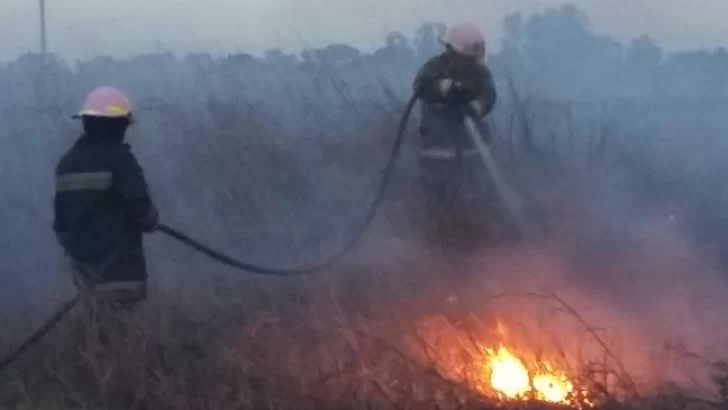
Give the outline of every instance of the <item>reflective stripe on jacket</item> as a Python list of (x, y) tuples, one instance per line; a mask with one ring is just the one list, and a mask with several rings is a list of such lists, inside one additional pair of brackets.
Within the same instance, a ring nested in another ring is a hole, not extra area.
[(96, 136), (85, 135), (61, 158), (56, 169), (56, 190), (54, 200), (54, 230), (62, 247), (72, 259), (91, 265), (100, 263), (114, 253), (141, 250), (142, 245), (141, 232), (153, 230), (158, 222), (158, 214), (148, 192), (148, 188), (141, 168), (128, 145)]

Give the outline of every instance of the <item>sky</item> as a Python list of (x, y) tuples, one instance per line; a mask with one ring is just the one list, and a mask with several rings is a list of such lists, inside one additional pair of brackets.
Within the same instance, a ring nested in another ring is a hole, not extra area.
[[(422, 21), (440, 21), (450, 24), (462, 21), (474, 21), (482, 27), (487, 36), (491, 49), (496, 49), (502, 32), (502, 21), (507, 14), (518, 11), (528, 14), (563, 4), (564, 0), (126, 0), (119, 2), (92, 0), (46, 0), (49, 50), (71, 60), (103, 54), (120, 56), (160, 50), (181, 53), (193, 51), (206, 51), (216, 54), (242, 51), (257, 54), (271, 47), (293, 52), (308, 47), (343, 41), (368, 50), (381, 44), (387, 33), (397, 30), (410, 35)], [(648, 33), (667, 51), (728, 45), (728, 26), (724, 22), (724, 16), (728, 14), (728, 0), (572, 0), (574, 4), (591, 16), (593, 30), (625, 40)], [(38, 0), (0, 0), (0, 60), (10, 60), (21, 54), (39, 49), (39, 35)]]

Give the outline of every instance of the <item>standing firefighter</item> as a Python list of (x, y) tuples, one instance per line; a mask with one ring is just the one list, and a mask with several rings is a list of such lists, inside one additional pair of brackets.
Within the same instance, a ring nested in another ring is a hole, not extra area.
[(421, 142), (420, 163), (428, 217), (436, 226), (435, 233), (439, 240), (450, 242), (459, 239), (475, 239), (470, 234), (480, 237), (487, 232), (485, 220), (494, 214), (493, 203), (498, 199), (486, 188), (491, 185), (477, 150), (465, 129), (464, 118), (469, 115), (479, 123), (486, 144), (490, 142), (490, 135), (482, 119), (493, 110), (496, 100), (496, 93), (491, 72), (483, 62), (486, 51), (484, 39), (477, 27), (467, 24), (461, 24), (452, 28), (444, 42), (446, 49), (443, 53), (428, 60), (417, 73), (413, 87), (419, 97), (422, 113), (420, 128)]
[(70, 258), (74, 269), (74, 282), (96, 300), (114, 305), (129, 306), (146, 299), (147, 289), (147, 274), (141, 233), (154, 231), (158, 222), (158, 213), (150, 197), (142, 169), (124, 139), (127, 129), (133, 123), (130, 100), (121, 92), (111, 87), (99, 87), (86, 98), (83, 108), (74, 118), (82, 121), (84, 133), (58, 163), (56, 170), (56, 190), (54, 202), (54, 229), (61, 246)]

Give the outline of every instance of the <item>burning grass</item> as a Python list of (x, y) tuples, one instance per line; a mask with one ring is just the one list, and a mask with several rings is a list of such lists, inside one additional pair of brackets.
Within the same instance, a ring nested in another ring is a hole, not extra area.
[[(461, 339), (457, 341), (458, 347), (448, 349), (454, 353), (450, 358), (442, 358), (432, 364), (451, 380), (459, 380), (471, 388), (485, 399), (494, 401), (501, 404), (522, 402), (527, 403), (539, 402), (576, 408), (590, 408), (595, 406), (591, 392), (577, 381), (553, 362), (526, 352), (508, 347), (502, 342), (490, 344), (496, 347), (489, 347), (486, 342), (469, 338), (470, 350), (464, 346)], [(465, 350), (470, 351), (463, 356)], [(442, 349), (448, 351), (447, 346)]]
[[(637, 308), (605, 305), (598, 296), (594, 278), (609, 270), (591, 272), (585, 286), (576, 290), (567, 268), (529, 260), (528, 250), (513, 249), (509, 255), (461, 269), (434, 256), (383, 243), (381, 237), (360, 249), (363, 267), (353, 263), (331, 275), (280, 282), (249, 280), (236, 285), (227, 280), (223, 289), (202, 297), (211, 279), (189, 279), (189, 295), (156, 294), (139, 312), (93, 323), (80, 312), (15, 367), (0, 376), (0, 408), (78, 409), (83, 408), (132, 409), (295, 409), (416, 408), (441, 409), (542, 408), (721, 408), (728, 402), (726, 369), (711, 361), (699, 361), (702, 379), (713, 377), (706, 389), (685, 388), (686, 373), (677, 381), (645, 364), (659, 339), (642, 338), (641, 324)], [(653, 250), (636, 249), (641, 256), (619, 264), (625, 274), (616, 281), (644, 272), (670, 273), (671, 283), (687, 283), (676, 271), (694, 272)], [(651, 276), (652, 292), (664, 294), (675, 290)], [(685, 300), (669, 301), (652, 296), (661, 308), (688, 305)], [(372, 266), (372, 261), (395, 260), (397, 266)], [(655, 248), (674, 254), (659, 242)], [(173, 313), (171, 306), (191, 311)], [(660, 264), (645, 263), (648, 256)], [(629, 263), (639, 260), (637, 270)]]
[[(353, 408), (429, 408), (433, 409), (492, 408), (640, 408), (658, 403), (665, 409), (677, 404), (719, 408), (720, 399), (689, 401), (687, 391), (672, 386), (670, 391), (658, 389), (655, 380), (640, 380), (609, 343), (605, 333), (591, 326), (575, 307), (556, 295), (523, 292), (488, 294), (474, 281), (468, 282), (468, 293), (447, 285), (448, 278), (433, 280), (408, 294), (405, 281), (395, 285), (383, 275), (370, 277), (367, 287), (332, 277), (296, 283), (266, 284), (253, 290), (274, 296), (280, 304), (248, 311), (244, 322), (226, 321), (219, 319), (231, 306), (210, 315), (211, 321), (194, 321), (163, 313), (160, 306), (148, 306), (133, 315), (121, 315), (94, 322), (79, 312), (57, 333), (7, 373), (0, 376), (0, 403), (3, 408), (216, 409)], [(393, 299), (388, 296), (418, 294), (422, 297)]]
[[(582, 329), (592, 336), (591, 345), (603, 349), (591, 358), (580, 352), (550, 348), (542, 339), (553, 338), (553, 334), (541, 333), (530, 339), (506, 324), (507, 320), (489, 318), (491, 312), (474, 312), (449, 318), (445, 315), (421, 315), (400, 306), (398, 313), (378, 320), (354, 315), (331, 315), (328, 323), (318, 316), (316, 323), (292, 322), (288, 325), (271, 317), (263, 318), (239, 339), (247, 341), (244, 350), (251, 366), (275, 379), (283, 380), (301, 394), (328, 403), (347, 406), (373, 404), (378, 408), (482, 408), (540, 406), (582, 409), (619, 405), (627, 407), (648, 403), (661, 393), (645, 383), (641, 386), (590, 327)], [(526, 295), (560, 304), (565, 311), (576, 312), (556, 296)], [(572, 316), (572, 320), (583, 326), (582, 317)], [(509, 295), (521, 299), (525, 295)]]
[[(512, 271), (488, 265), (486, 282), (461, 276), (453, 266), (433, 267), (427, 256), (416, 267), (407, 261), (391, 270), (369, 265), (364, 269), (344, 267), (335, 275), (276, 284), (249, 280), (205, 298), (200, 294), (211, 285), (209, 277), (193, 270), (184, 280), (192, 289), (186, 296), (175, 294), (154, 295), (142, 311), (93, 324), (80, 312), (9, 372), (0, 375), (0, 408), (76, 409), (81, 408), (134, 409), (279, 409), (430, 408), (434, 409), (554, 407), (559, 408), (666, 408), (707, 407), (720, 408), (727, 403), (726, 370), (711, 362), (699, 361), (704, 374), (709, 367), (714, 375), (710, 388), (697, 391), (671, 381), (667, 374), (644, 372), (648, 341), (635, 336), (634, 325), (632, 315), (637, 309), (613, 309), (610, 316), (593, 315), (583, 309), (601, 304), (592, 293), (603, 272), (589, 272), (586, 281), (592, 289), (580, 289), (578, 303), (556, 295), (573, 293), (567, 281), (546, 280), (554, 294), (538, 286), (506, 286), (517, 293), (495, 293), (496, 276), (540, 276), (543, 266), (520, 266), (524, 256), (517, 251), (505, 262)], [(377, 242), (368, 262), (410, 254)], [(559, 193), (582, 185), (564, 179), (562, 185), (534, 184)], [(666, 276), (665, 258), (658, 257), (659, 264), (643, 271)], [(271, 247), (252, 234), (246, 236), (252, 245)], [(576, 207), (558, 206), (572, 221)], [(332, 213), (315, 202), (314, 206), (328, 221)], [(573, 236), (566, 223), (559, 223), (560, 235)], [(174, 313), (170, 306), (202, 311)], [(223, 231), (238, 231), (226, 218)], [(171, 269), (177, 282), (182, 265)], [(540, 293), (526, 293), (525, 288), (538, 289)], [(170, 203), (189, 203), (170, 197)], [(237, 179), (238, 169), (227, 170)], [(650, 276), (653, 286), (663, 283)], [(180, 265), (192, 260), (185, 254)], [(645, 272), (628, 271), (624, 277)], [(212, 154), (211, 163), (222, 163)], [(664, 251), (664, 243), (654, 245)]]

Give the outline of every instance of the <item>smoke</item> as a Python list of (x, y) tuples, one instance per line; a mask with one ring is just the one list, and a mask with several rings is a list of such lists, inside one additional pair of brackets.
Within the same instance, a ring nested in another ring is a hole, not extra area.
[[(468, 300), (470, 310), (502, 291), (559, 295), (592, 326), (606, 329), (608, 342), (619, 345), (619, 355), (636, 374), (659, 373), (649, 359), (665, 353), (665, 342), (711, 358), (722, 357), (728, 330), (721, 320), (728, 298), (723, 266), (718, 259), (726, 254), (728, 225), (721, 215), (728, 199), (723, 186), (728, 77), (725, 51), (664, 54), (648, 37), (627, 45), (593, 33), (575, 8), (551, 9), (528, 20), (514, 14), (506, 21), (505, 47), (489, 59), (498, 80), (499, 102), (492, 119), (498, 163), (524, 197), (543, 208), (552, 230), (546, 241), (484, 249), (470, 257), (448, 255), (421, 237), (410, 207), (422, 199), (410, 197), (418, 181), (412, 132), (386, 207), (371, 236), (346, 265), (339, 280), (351, 288), (351, 301), (396, 307), (403, 300), (418, 299), (431, 311), (439, 305), (426, 303), (427, 298)], [(45, 66), (32, 54), (0, 67), (0, 186), (6, 197), (0, 208), (5, 223), (0, 241), (4, 298), (0, 298), (2, 316), (15, 318), (18, 309), (52, 310), (62, 289), (69, 289), (67, 272), (50, 229), (54, 163), (79, 133), (78, 126), (67, 118), (95, 85), (112, 83), (131, 94), (139, 123), (129, 137), (148, 177), (164, 221), (217, 248), (257, 264), (290, 265), (320, 259), (346, 240), (372, 196), (413, 76), (422, 61), (438, 52), (438, 25), (425, 25), (410, 39), (396, 32), (371, 54), (343, 44), (309, 51), (301, 57), (272, 51), (262, 58), (241, 54), (218, 58), (199, 53), (181, 58), (161, 53), (120, 60), (100, 57), (71, 66), (54, 55)], [(236, 289), (225, 298), (239, 304), (267, 285), (226, 270), (163, 239), (154, 236), (147, 241), (154, 300), (172, 300), (181, 310), (204, 311), (192, 296), (220, 285)], [(543, 302), (527, 298), (504, 299), (501, 310), (532, 318), (544, 316)], [(585, 328), (573, 319), (558, 333), (567, 340)], [(368, 293), (386, 279), (399, 280), (401, 286)], [(515, 96), (506, 82), (514, 79)]]
[[(679, 223), (679, 209), (658, 209), (649, 214), (633, 215), (626, 226), (612, 217), (595, 217), (595, 213), (608, 211), (623, 218), (622, 209), (608, 209), (615, 204), (628, 203), (628, 194), (612, 186), (598, 198), (603, 202), (580, 199), (587, 204), (582, 215), (573, 214), (560, 222), (558, 232), (535, 241), (495, 249), (485, 248), (456, 267), (451, 266), (446, 284), (465, 307), (481, 315), (498, 317), (507, 328), (530, 329), (514, 339), (529, 349), (559, 350), (573, 361), (601, 360), (607, 346), (615, 359), (643, 388), (654, 389), (670, 381), (705, 394), (712, 386), (705, 363), (727, 356), (728, 327), (722, 318), (727, 307), (728, 285), (717, 260), (682, 229)], [(609, 232), (615, 225), (625, 227), (617, 235)], [(579, 201), (571, 195), (569, 201)]]

